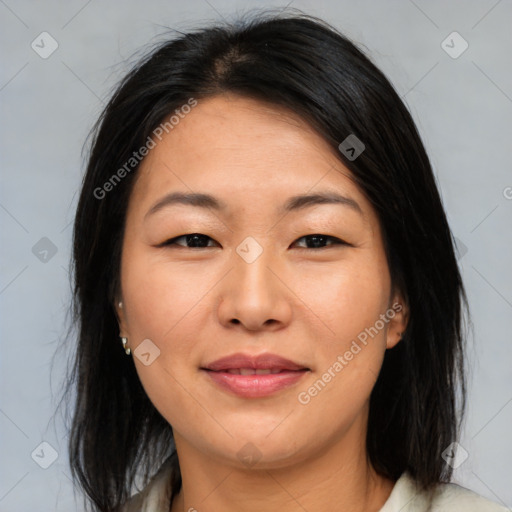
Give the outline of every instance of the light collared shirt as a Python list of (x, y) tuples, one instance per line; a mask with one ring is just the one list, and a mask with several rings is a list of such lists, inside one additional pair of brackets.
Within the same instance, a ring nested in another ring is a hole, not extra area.
[[(470, 490), (453, 483), (439, 484), (433, 493), (422, 492), (409, 474), (405, 472), (396, 482), (389, 497), (379, 512), (512, 512), (511, 509), (488, 500)], [(172, 466), (165, 462), (158, 472), (143, 490), (130, 498), (123, 508), (123, 512), (169, 512), (171, 493), (170, 485)]]

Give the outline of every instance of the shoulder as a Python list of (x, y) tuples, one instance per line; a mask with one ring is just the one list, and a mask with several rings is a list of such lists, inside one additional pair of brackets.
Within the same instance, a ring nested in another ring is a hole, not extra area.
[(509, 512), (507, 508), (489, 500), (468, 489), (453, 483), (447, 483), (439, 484), (432, 492), (428, 493), (420, 490), (413, 479), (408, 473), (404, 473), (396, 483), (388, 499), (379, 512), (457, 512), (461, 511), (468, 512)]
[(464, 510), (468, 512), (508, 512), (507, 508), (493, 501), (487, 499), (468, 489), (453, 483), (441, 484), (439, 491), (433, 504), (440, 510)]
[(139, 492), (126, 501), (122, 507), (121, 512), (168, 512), (171, 496), (171, 482), (173, 469), (170, 456), (162, 465), (156, 474), (150, 480), (146, 486)]

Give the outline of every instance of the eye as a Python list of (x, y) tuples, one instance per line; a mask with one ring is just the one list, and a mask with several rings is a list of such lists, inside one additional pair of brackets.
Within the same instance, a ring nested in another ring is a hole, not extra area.
[[(302, 240), (306, 240), (306, 246), (309, 240), (311, 247), (301, 247), (307, 249), (326, 248), (330, 246), (337, 245), (350, 245), (342, 240), (328, 235), (316, 234), (312, 234), (301, 237), (294, 243), (297, 243)], [(332, 243), (325, 245), (328, 241), (332, 242)]]
[[(199, 233), (191, 233), (172, 238), (160, 244), (160, 247), (171, 246), (177, 246), (194, 249), (213, 247), (216, 245), (208, 245), (209, 242), (213, 242), (218, 245), (213, 239), (206, 235)], [(306, 249), (321, 249), (336, 245), (351, 245), (333, 236), (318, 234), (313, 234), (301, 237), (294, 243), (297, 244), (303, 240), (306, 242), (306, 247), (300, 247)], [(178, 243), (178, 241), (184, 241), (184, 243)]]
[[(198, 233), (192, 233), (179, 236), (168, 240), (160, 245), (161, 247), (174, 245), (183, 247), (188, 248), (204, 248), (208, 247), (208, 241), (214, 241), (206, 235)], [(185, 245), (177, 242), (181, 240), (185, 240)]]

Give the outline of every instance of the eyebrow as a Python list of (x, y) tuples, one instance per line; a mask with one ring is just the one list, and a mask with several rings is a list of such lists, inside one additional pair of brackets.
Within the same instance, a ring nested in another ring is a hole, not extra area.
[[(285, 203), (278, 209), (278, 213), (284, 213), (301, 210), (313, 206), (323, 204), (337, 204), (345, 206), (362, 215), (363, 211), (359, 204), (353, 199), (332, 191), (326, 191), (313, 194), (306, 194), (293, 196), (287, 199)], [(211, 195), (202, 193), (190, 193), (174, 192), (166, 195), (155, 203), (148, 211), (145, 215), (145, 219), (164, 208), (172, 205), (179, 204), (197, 207), (219, 211), (225, 211), (228, 206), (225, 202)]]

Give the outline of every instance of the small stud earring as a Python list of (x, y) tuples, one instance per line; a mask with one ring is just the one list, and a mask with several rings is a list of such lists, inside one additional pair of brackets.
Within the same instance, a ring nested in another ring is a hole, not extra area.
[(122, 345), (123, 343), (123, 348), (125, 349), (125, 353), (130, 356), (131, 350), (130, 348), (126, 346), (127, 342), (127, 338), (125, 337), (121, 337)]

